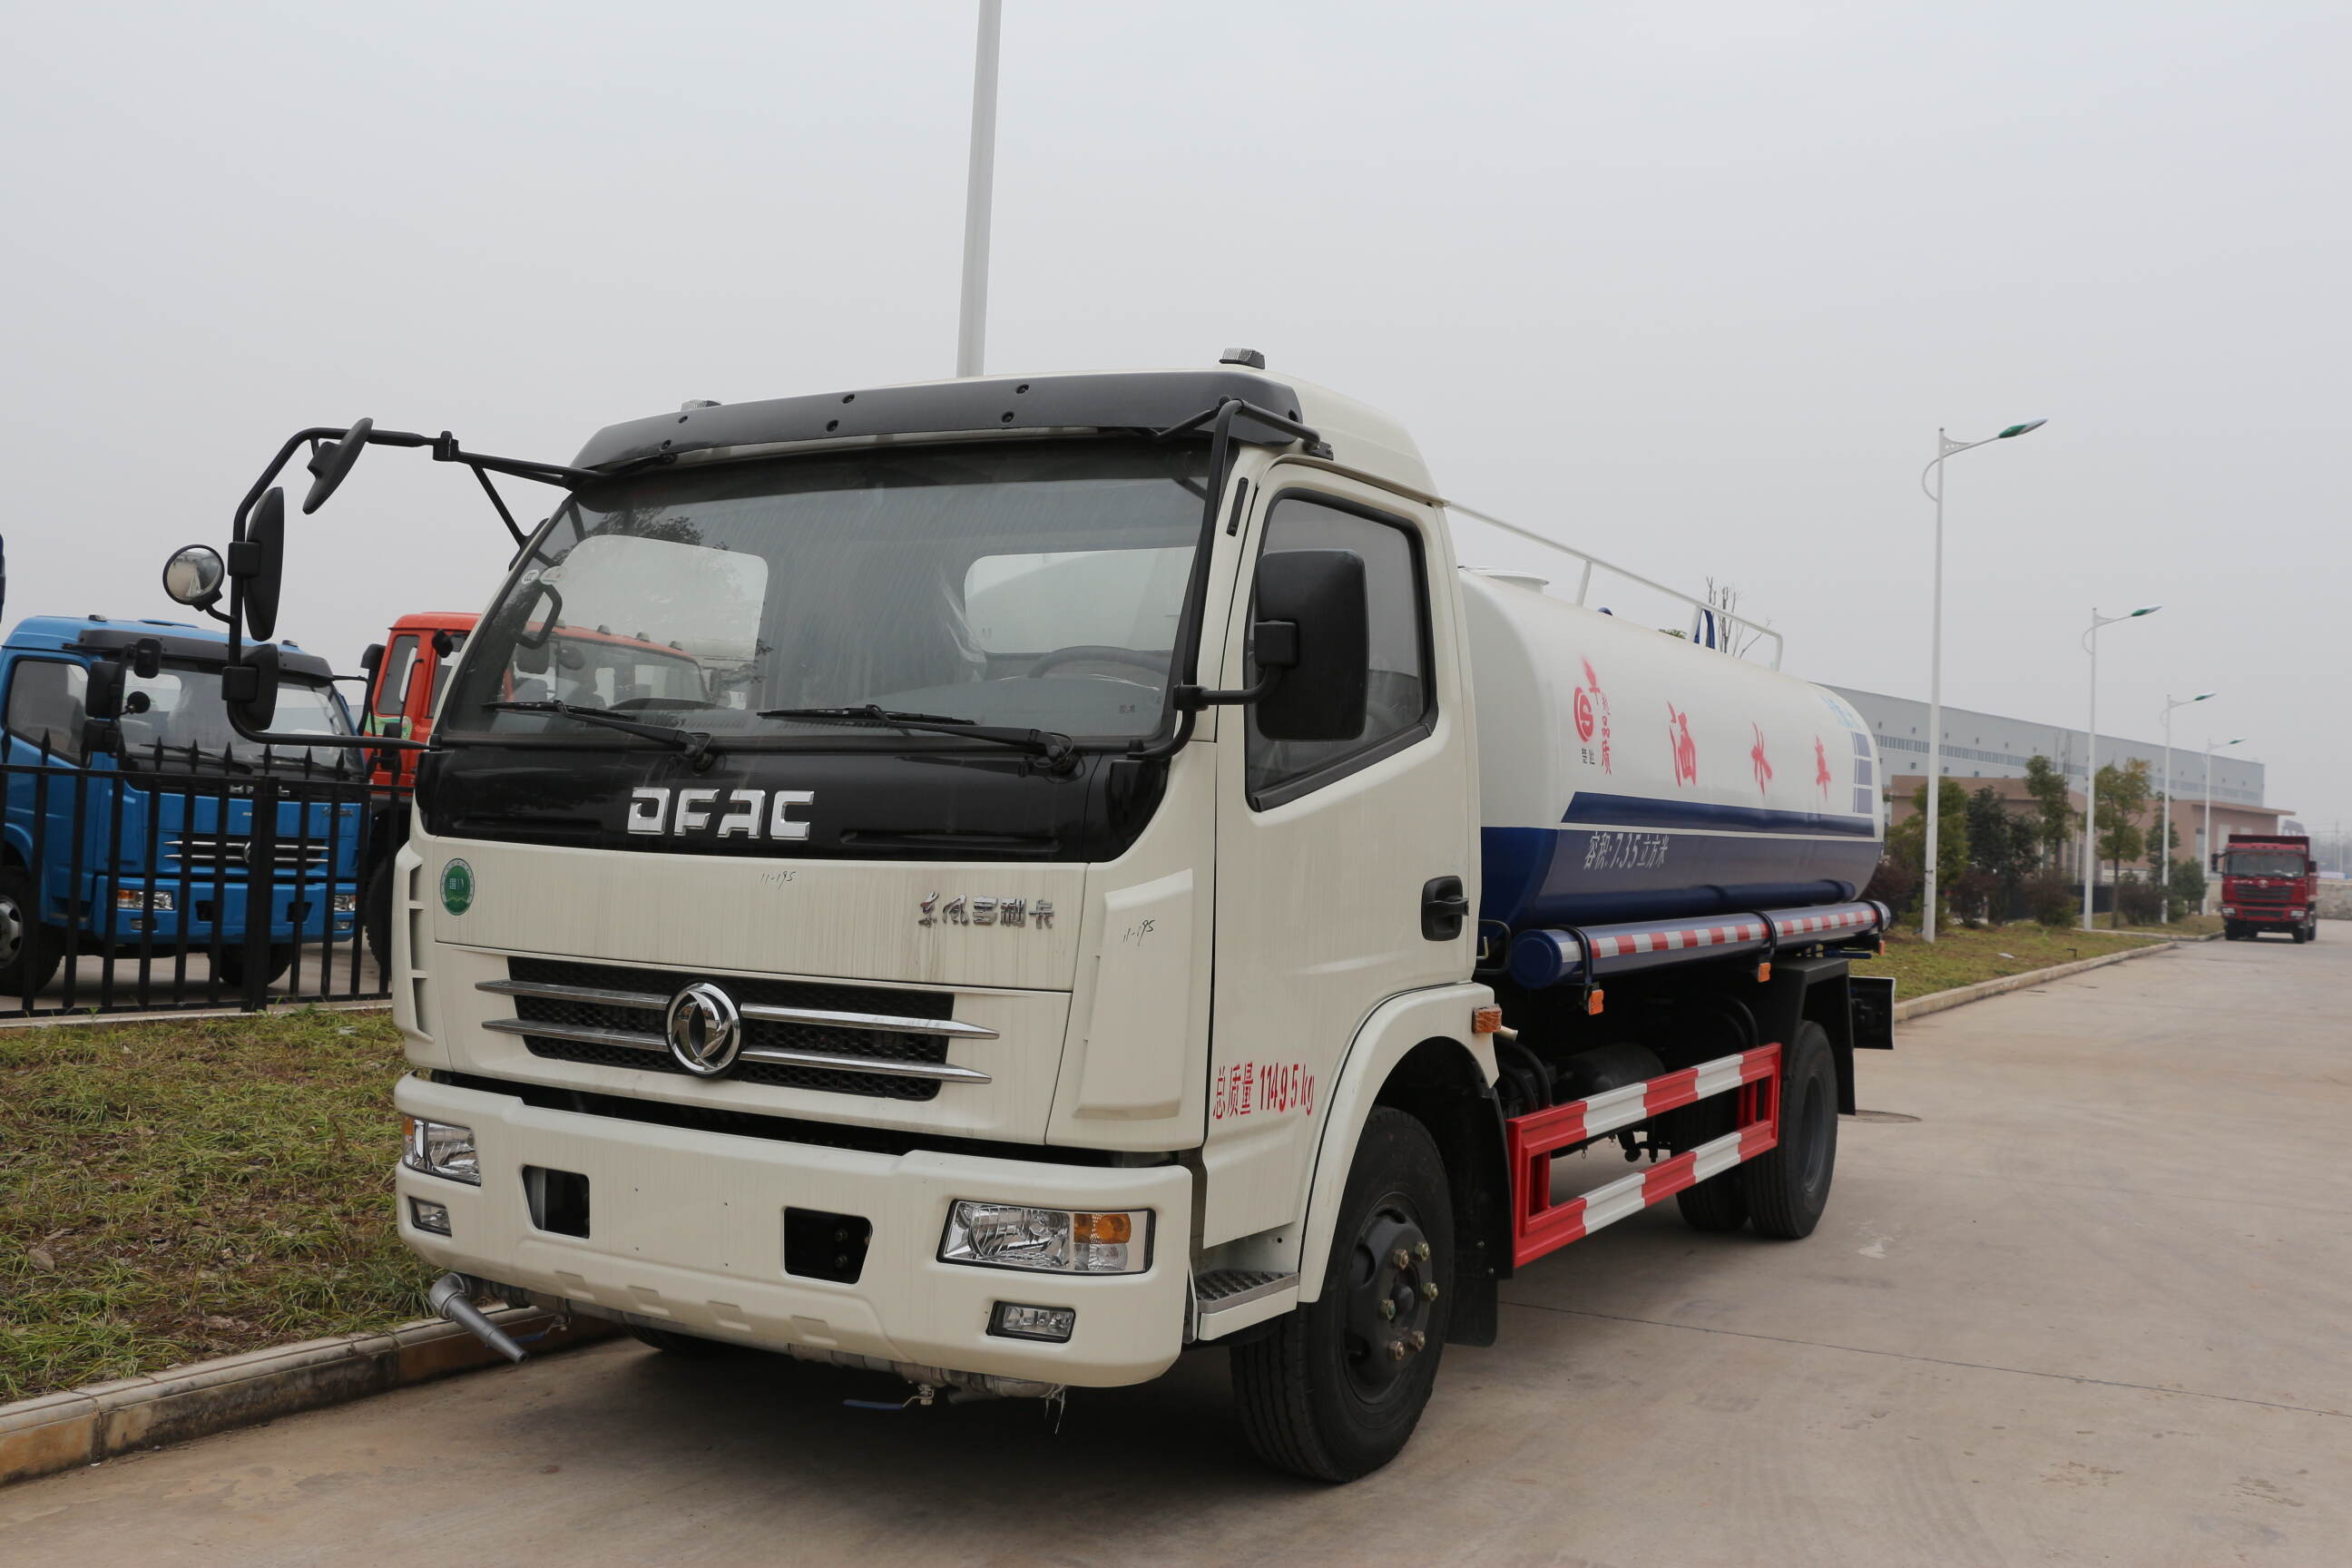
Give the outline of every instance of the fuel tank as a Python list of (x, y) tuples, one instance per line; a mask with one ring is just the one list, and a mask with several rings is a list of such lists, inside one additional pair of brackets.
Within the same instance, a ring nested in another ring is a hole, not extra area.
[(1830, 690), (1641, 624), (1548, 596), (1534, 578), (1465, 569), (1461, 577), (1478, 710), (1484, 919), (1513, 927), (1574, 926), (1837, 902), (1857, 899), (1878, 860), (1884, 835), (1883, 780), (1873, 738), (1854, 710)]

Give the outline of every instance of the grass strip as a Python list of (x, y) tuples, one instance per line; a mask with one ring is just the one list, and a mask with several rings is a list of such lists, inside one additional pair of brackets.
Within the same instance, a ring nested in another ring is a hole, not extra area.
[(404, 1067), (399, 1036), (383, 1014), (319, 1013), (0, 1030), (0, 1402), (323, 1335), (374, 1331), (423, 1315), (426, 1268), (397, 1242), (390, 1219), (396, 1131), (390, 1089)]
[(1885, 956), (1858, 963), (1856, 973), (1895, 976), (1898, 1000), (1908, 1000), (1948, 990), (2150, 944), (2150, 938), (2124, 933), (2047, 928), (2028, 922), (1994, 927), (1940, 926), (1935, 943), (1921, 942), (1916, 926), (1902, 926), (1887, 936)]

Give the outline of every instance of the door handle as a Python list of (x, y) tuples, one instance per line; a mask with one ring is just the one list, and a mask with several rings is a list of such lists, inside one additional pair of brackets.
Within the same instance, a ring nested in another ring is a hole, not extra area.
[(1421, 931), (1425, 940), (1443, 942), (1456, 940), (1461, 936), (1470, 909), (1463, 880), (1459, 876), (1446, 876), (1430, 879), (1423, 888), (1421, 904)]

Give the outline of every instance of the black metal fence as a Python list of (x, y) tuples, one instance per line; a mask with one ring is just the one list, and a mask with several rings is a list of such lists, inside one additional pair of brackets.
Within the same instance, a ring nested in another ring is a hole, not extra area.
[(368, 896), (389, 897), (377, 874), (390, 860), (393, 815), (388, 793), (369, 784), (362, 753), (174, 749), (78, 757), (10, 735), (0, 770), (5, 805), (0, 856), (0, 1018), (160, 1009), (264, 1007), (277, 1003), (380, 999), (388, 994), (380, 965), (366, 939)]

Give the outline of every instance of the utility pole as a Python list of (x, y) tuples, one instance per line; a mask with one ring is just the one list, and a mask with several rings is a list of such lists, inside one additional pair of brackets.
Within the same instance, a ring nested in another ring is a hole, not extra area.
[(976, 49), (956, 372), (959, 378), (983, 374), (991, 232), (1002, 0), (980, 0)]

